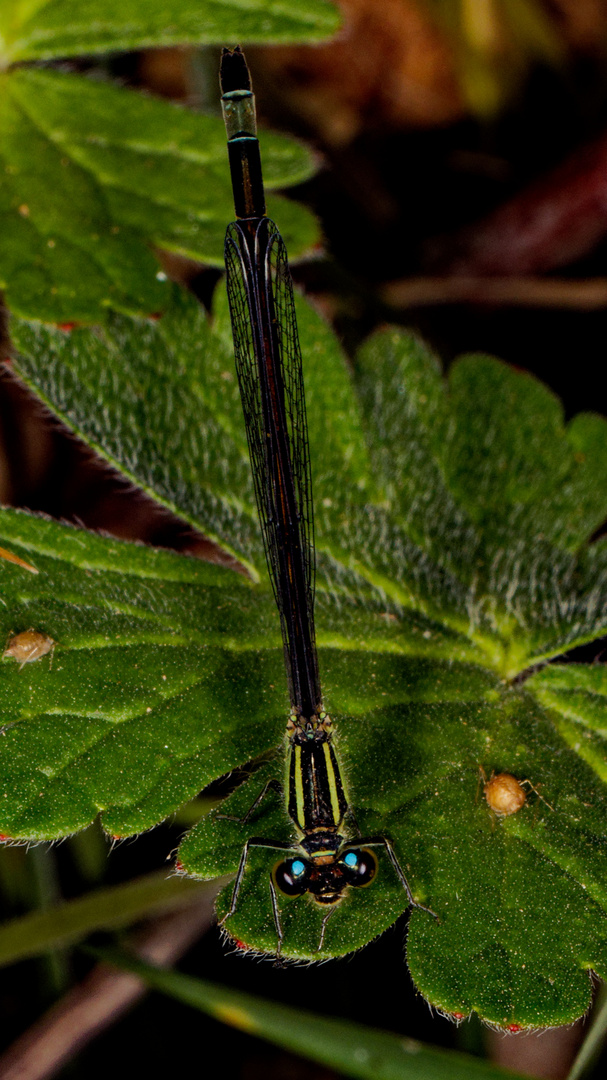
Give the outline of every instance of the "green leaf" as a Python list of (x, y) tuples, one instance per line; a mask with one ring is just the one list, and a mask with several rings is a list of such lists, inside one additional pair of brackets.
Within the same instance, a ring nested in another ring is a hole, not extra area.
[(598, 664), (592, 666), (572, 664), (564, 666), (555, 664), (540, 671), (531, 678), (530, 684), (538, 698), (551, 712), (555, 724), (568, 745), (580, 756), (603, 781), (607, 783), (607, 672), (604, 665)]
[[(31, 627), (55, 639), (54, 655), (21, 667), (11, 658), (4, 659), (0, 689), (0, 721), (2, 725), (0, 783), (3, 810), (0, 831), (8, 837), (50, 839), (82, 829), (101, 812), (105, 829), (114, 836), (131, 835), (163, 819), (211, 780), (275, 746), (283, 729), (284, 698), (280, 657), (273, 654), (262, 664), (253, 652), (275, 630), (270, 596), (256, 597), (247, 583), (227, 570), (167, 553), (112, 541), (6, 509), (0, 513), (1, 546), (35, 568), (37, 574), (1, 559), (2, 603), (0, 618), (4, 639)], [(256, 709), (277, 719), (249, 725), (249, 736), (240, 731), (242, 700), (252, 677), (258, 685)]]
[(366, 1080), (443, 1080), (447, 1076), (452, 1080), (514, 1080), (521, 1075), (465, 1054), (443, 1050), (387, 1032), (309, 1012), (299, 1008), (295, 1009), (173, 971), (165, 971), (142, 962), (118, 950), (89, 950), (104, 961), (136, 974), (148, 985), (234, 1028), (267, 1040), (346, 1075)]
[[(66, 331), (13, 319), (12, 335), (20, 354), (15, 360), (16, 371), (60, 418), (127, 478), (248, 565), (255, 576), (266, 569), (258, 530), (242, 411), (224, 313), (211, 326), (198, 302), (174, 287), (166, 315), (160, 320), (134, 322), (126, 317), (111, 315), (103, 328)], [(321, 490), (334, 487), (340, 475), (361, 484), (366, 461), (352, 394), (336, 343), (318, 316), (306, 305), (300, 309), (301, 340), (308, 359), (308, 397), (312, 435), (323, 439), (322, 465), (317, 479)]]
[[(359, 385), (366, 414), (374, 466), (392, 513), (409, 540), (414, 540), (419, 554), (403, 552), (400, 558), (416, 559), (415, 573), (425, 578), (428, 592), (440, 581), (441, 598), (430, 600), (432, 607), (440, 606), (442, 617), (474, 639), (492, 665), (512, 679), (530, 665), (601, 634), (606, 624), (603, 546), (585, 547), (607, 513), (607, 422), (597, 415), (581, 414), (565, 427), (560, 403), (539, 381), (485, 356), (462, 357), (452, 368), (448, 386), (442, 381), (436, 363), (416, 341), (391, 329), (373, 337), (359, 357)], [(378, 568), (386, 557), (381, 549), (374, 556), (372, 538), (367, 546)]]
[(128, 883), (94, 891), (83, 897), (68, 901), (43, 911), (38, 911), (4, 923), (0, 928), (0, 966), (4, 966), (49, 950), (71, 944), (100, 929), (116, 929), (153, 916), (201, 901), (208, 887), (183, 878), (167, 877), (166, 872), (161, 871), (138, 878)]
[(173, 45), (214, 43), (221, 44), (238, 41), (282, 43), (318, 40), (331, 35), (339, 28), (339, 12), (328, 0), (299, 0), (296, 6), (281, 0), (254, 0), (236, 5), (225, 0), (182, 0), (172, 3), (165, 0), (105, 0), (102, 6), (92, 0), (3, 0), (0, 16), (0, 67), (21, 61)]
[[(165, 308), (169, 292), (151, 247), (159, 247), (216, 265), (222, 265), (225, 225), (234, 216), (223, 123), (162, 101), (98, 81), (50, 70), (20, 69), (0, 76), (0, 140), (3, 181), (0, 197), (0, 281), (13, 312), (57, 323), (98, 321), (107, 308), (147, 315)], [(282, 136), (268, 134), (263, 140), (265, 178), (269, 190), (300, 182), (313, 172), (310, 154), (299, 144)], [(307, 209), (273, 196), (268, 204), (282, 225), (294, 256), (312, 246), (318, 239), (316, 222)]]
[[(607, 975), (607, 892), (602, 854), (607, 838), (604, 736), (607, 729), (601, 669), (554, 665), (532, 674), (537, 664), (607, 632), (607, 543), (590, 541), (607, 512), (607, 422), (595, 415), (565, 423), (555, 397), (533, 379), (488, 357), (463, 357), (445, 382), (435, 360), (416, 339), (392, 329), (374, 336), (359, 354), (352, 380), (331, 334), (307, 304), (299, 304), (317, 517), (317, 624), (320, 668), (350, 802), (363, 835), (389, 837), (417, 901), (437, 913), (440, 923), (419, 909), (411, 914), (407, 960), (418, 987), (434, 1005), (454, 1015), (476, 1012), (499, 1026), (530, 1027), (570, 1022), (590, 1001), (589, 969)], [(240, 559), (259, 586), (190, 560), (111, 541), (6, 511), (0, 544), (41, 572), (3, 562), (6, 635), (33, 627), (57, 640), (55, 654), (23, 667), (5, 659), (4, 714), (12, 720), (0, 741), (0, 788), (8, 796), (0, 827), (14, 837), (62, 835), (87, 823), (99, 807), (107, 830), (122, 835), (153, 824), (215, 777), (251, 760), (258, 770), (184, 839), (178, 856), (184, 869), (204, 879), (236, 872), (248, 836), (297, 843), (282, 800), (272, 787), (245, 826), (241, 820), (269, 780), (283, 782), (286, 697), (279, 632), (258, 533), (223, 298), (211, 325), (194, 302), (174, 291), (167, 315), (155, 323), (114, 316), (103, 329), (65, 332), (14, 320), (15, 368), (44, 402), (125, 476)], [(330, 917), (320, 953), (323, 911), (304, 898), (278, 899), (286, 956), (305, 959), (343, 955), (381, 933), (408, 905), (386, 851), (378, 850), (378, 878), (369, 888), (349, 891)], [(246, 949), (275, 952), (277, 941), (267, 879), (278, 852), (252, 847), (235, 912), (224, 926)], [(481, 769), (526, 781), (527, 800), (517, 813), (497, 820), (483, 795)], [(227, 915), (232, 886), (219, 897), (218, 911)]]

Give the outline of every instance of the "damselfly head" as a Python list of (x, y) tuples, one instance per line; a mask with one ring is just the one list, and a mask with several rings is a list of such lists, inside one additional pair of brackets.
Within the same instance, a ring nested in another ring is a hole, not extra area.
[(273, 868), (272, 877), (276, 887), (283, 895), (297, 896), (309, 893), (316, 902), (324, 905), (337, 903), (348, 886), (356, 887), (367, 886), (373, 881), (377, 873), (378, 863), (375, 854), (368, 848), (350, 847), (329, 857), (323, 856), (322, 862), (317, 858), (298, 855), (282, 861)]

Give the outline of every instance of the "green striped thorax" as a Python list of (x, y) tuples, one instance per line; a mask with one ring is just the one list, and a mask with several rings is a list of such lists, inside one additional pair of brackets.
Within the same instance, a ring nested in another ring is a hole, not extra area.
[(327, 905), (336, 904), (347, 885), (369, 885), (377, 873), (377, 860), (371, 850), (349, 846), (340, 829), (349, 808), (340, 769), (332, 742), (332, 720), (325, 712), (319, 712), (308, 720), (292, 712), (287, 725), (289, 743), (287, 811), (303, 835), (299, 844), (302, 853), (276, 864), (273, 873), (274, 883), (283, 894), (296, 896), (308, 892), (316, 902)]

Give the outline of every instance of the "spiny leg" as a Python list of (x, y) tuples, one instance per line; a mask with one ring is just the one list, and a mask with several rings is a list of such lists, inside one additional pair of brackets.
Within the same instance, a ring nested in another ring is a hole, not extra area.
[(232, 916), (236, 909), (239, 894), (248, 858), (249, 848), (255, 846), (268, 848), (283, 851), (291, 851), (295, 850), (292, 844), (258, 837), (254, 837), (247, 840), (243, 848), (235, 880), (230, 907), (228, 911), (218, 923), (219, 926), (223, 926), (228, 918)]
[(323, 918), (321, 928), (321, 934), (317, 951), (320, 952), (322, 951), (324, 944), (326, 932), (326, 927), (329, 920), (336, 910), (337, 908), (337, 904), (329, 909)]
[(240, 818), (233, 815), (217, 814), (216, 819), (233, 821), (243, 825), (247, 824), (250, 819), (267, 794), (269, 790), (273, 790), (282, 795), (282, 788), (279, 782), (275, 777), (266, 782), (266, 783), (249, 808), (244, 816)]
[(388, 838), (381, 836), (362, 838), (358, 841), (359, 845), (368, 847), (377, 846), (383, 846), (387, 852), (393, 867), (405, 891), (410, 904), (413, 907), (426, 912), (439, 922), (439, 918), (433, 910), (419, 903), (414, 898), (410, 886), (399, 862), (391, 842)]
[(284, 935), (281, 922), (280, 915), (275, 887), (271, 875), (269, 881), (273, 916), (277, 938), (276, 961), (276, 966), (282, 966), (282, 958), (281, 954)]

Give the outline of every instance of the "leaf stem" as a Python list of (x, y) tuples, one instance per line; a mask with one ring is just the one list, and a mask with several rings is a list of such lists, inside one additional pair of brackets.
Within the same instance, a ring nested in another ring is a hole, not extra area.
[(593, 1018), (586, 1036), (572, 1065), (566, 1080), (579, 1080), (589, 1074), (599, 1055), (607, 1032), (607, 990), (606, 985), (602, 984), (598, 992), (595, 1004)]

